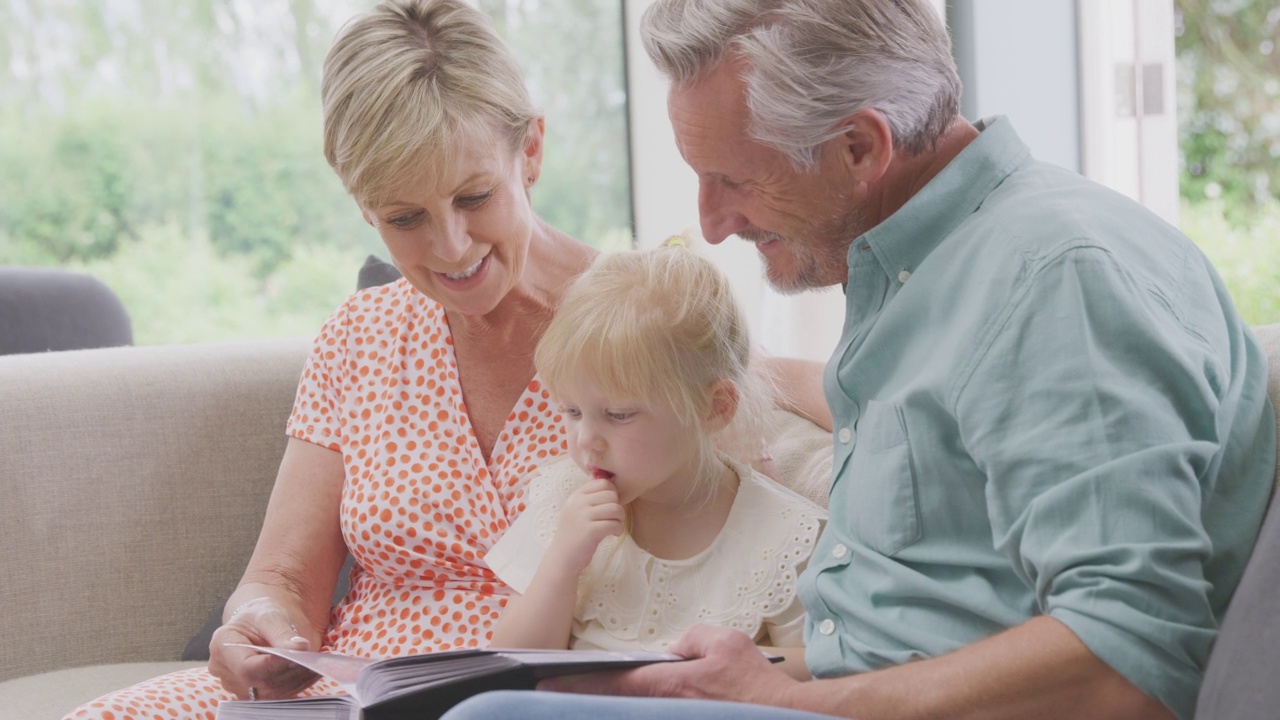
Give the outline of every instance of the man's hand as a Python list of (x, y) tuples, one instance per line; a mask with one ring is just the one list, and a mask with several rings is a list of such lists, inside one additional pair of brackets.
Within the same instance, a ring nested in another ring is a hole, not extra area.
[(685, 662), (657, 663), (626, 671), (568, 676), (543, 680), (537, 688), (565, 692), (614, 695), (633, 695), (709, 699), (783, 706), (790, 690), (800, 684), (768, 661), (748, 636), (739, 631), (701, 625), (692, 628), (668, 648), (671, 652), (691, 659)]

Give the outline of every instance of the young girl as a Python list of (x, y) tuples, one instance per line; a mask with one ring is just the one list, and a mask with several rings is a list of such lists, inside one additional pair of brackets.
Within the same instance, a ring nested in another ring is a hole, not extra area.
[(485, 556), (488, 566), (515, 591), (492, 635), (493, 647), (597, 648), (615, 650), (661, 650), (695, 624), (712, 624), (740, 629), (785, 659), (787, 670), (806, 677), (802, 655), (804, 612), (795, 594), (795, 581), (812, 549), (825, 515), (822, 509), (749, 468), (768, 401), (751, 369), (748, 330), (726, 280), (706, 259), (679, 247), (607, 254), (574, 282), (536, 349), (536, 370), (565, 417), (569, 454), (539, 469), (529, 485), (527, 509)]

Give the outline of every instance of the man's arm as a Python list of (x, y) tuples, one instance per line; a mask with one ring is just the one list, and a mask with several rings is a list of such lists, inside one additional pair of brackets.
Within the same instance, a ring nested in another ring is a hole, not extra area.
[(1093, 655), (1066, 626), (1049, 617), (1038, 617), (1014, 628), (941, 657), (842, 678), (797, 682), (764, 660), (745, 634), (706, 626), (695, 627), (670, 649), (674, 652), (696, 658), (688, 662), (653, 665), (621, 673), (574, 676), (545, 681), (538, 687), (570, 692), (699, 698), (766, 704), (864, 720), (933, 720), (940, 717), (995, 720), (1033, 718), (1048, 720), (1088, 717), (1092, 720), (1174, 720), (1171, 712)]
[(777, 391), (777, 403), (779, 407), (807, 419), (830, 432), (833, 427), (833, 418), (825, 397), (822, 385), (823, 364), (815, 361), (781, 357), (763, 357), (759, 360), (766, 376)]

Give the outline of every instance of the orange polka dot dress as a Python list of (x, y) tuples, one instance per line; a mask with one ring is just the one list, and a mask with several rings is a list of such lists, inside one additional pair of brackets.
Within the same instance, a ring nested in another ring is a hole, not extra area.
[[(525, 389), (485, 461), (465, 409), (449, 330), (443, 308), (401, 281), (356, 293), (330, 317), (319, 335), (305, 367), (287, 430), (290, 435), (341, 452), (346, 470), (340, 517), (342, 531), (354, 559), (349, 593), (333, 611), (323, 645), (336, 652), (372, 658), (485, 645), (506, 598), (506, 590), (481, 559), (523, 509), (525, 485), (533, 469), (567, 449), (561, 416), (536, 378)], [(165, 675), (103, 697), (74, 711), (68, 718), (199, 718), (212, 720), (218, 701), (232, 698), (204, 668)], [(337, 692), (333, 684), (322, 680), (303, 694), (311, 695)]]

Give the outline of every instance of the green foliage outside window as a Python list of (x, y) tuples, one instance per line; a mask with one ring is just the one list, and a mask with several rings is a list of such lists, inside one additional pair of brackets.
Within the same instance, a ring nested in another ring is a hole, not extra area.
[[(339, 25), (373, 0), (182, 0), (65, 0), (40, 3), (0, 0), (0, 62), (12, 70), (0, 75), (0, 264), (61, 266), (89, 271), (117, 291), (131, 314), (138, 344), (313, 334), (353, 286), (365, 254), (386, 252), (322, 157), (318, 83), (321, 61)], [(602, 247), (623, 247), (630, 243), (630, 212), (620, 5), (614, 0), (486, 0), (480, 1), (524, 61), (534, 98), (547, 112), (546, 167), (533, 196), (538, 210), (565, 232)]]
[(1280, 3), (1275, 0), (1175, 0), (1179, 135), (1182, 163), (1180, 186), (1182, 198), (1181, 226), (1201, 247), (1219, 269), (1246, 319), (1255, 324), (1280, 322), (1280, 46)]
[[(319, 64), (339, 24), (373, 0), (182, 0), (60, 0), (56, 2), (0, 1), (0, 131), (0, 264), (63, 266), (86, 270), (107, 282), (125, 299), (140, 344), (311, 334), (354, 284), (355, 271), (367, 253), (382, 253), (382, 247), (320, 155)], [(1253, 323), (1280, 322), (1280, 48), (1280, 3), (1275, 0), (1176, 0), (1183, 229), (1204, 248), (1225, 278), (1246, 318)], [(611, 249), (631, 242), (620, 3), (615, 0), (477, 0), (523, 59), (532, 93), (547, 115), (546, 168), (534, 192), (535, 204), (548, 220), (581, 239)]]

